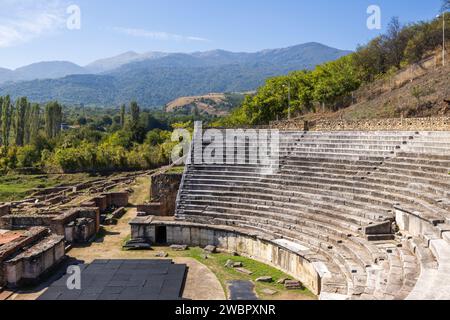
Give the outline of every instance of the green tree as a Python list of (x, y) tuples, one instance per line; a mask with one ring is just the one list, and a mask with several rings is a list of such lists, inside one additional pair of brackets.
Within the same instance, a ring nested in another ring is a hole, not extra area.
[(120, 125), (123, 129), (125, 125), (126, 108), (127, 107), (123, 104), (120, 109)]
[(15, 142), (17, 146), (23, 146), (24, 144), (25, 135), (26, 119), (27, 109), (29, 105), (26, 97), (22, 97), (16, 101), (15, 126)]
[(3, 100), (3, 104), (1, 117), (2, 121), (1, 120), (2, 130), (2, 144), (7, 148), (9, 145), (11, 126), (12, 108), (10, 96), (6, 96)]
[(35, 103), (31, 105), (30, 111), (30, 115), (28, 121), (29, 121), (28, 128), (29, 135), (28, 139), (28, 143), (36, 140), (39, 134), (40, 124), (40, 112), (41, 114), (40, 105)]
[(131, 128), (132, 130), (136, 130), (139, 123), (140, 113), (140, 109), (137, 103), (138, 102), (133, 101), (130, 106), (131, 122)]
[(46, 136), (49, 138), (53, 138), (57, 136), (60, 132), (61, 131), (62, 115), (62, 108), (60, 104), (58, 102), (54, 101), (47, 104), (45, 108), (45, 128)]

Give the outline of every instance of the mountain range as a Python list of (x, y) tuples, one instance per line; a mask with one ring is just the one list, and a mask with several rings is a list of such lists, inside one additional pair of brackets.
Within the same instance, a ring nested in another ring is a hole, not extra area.
[(221, 50), (189, 53), (174, 53), (152, 52), (141, 54), (131, 51), (117, 56), (96, 61), (83, 67), (66, 61), (41, 62), (13, 70), (0, 68), (0, 95), (10, 94), (14, 98), (25, 96), (36, 102), (45, 102), (55, 99), (66, 104), (80, 104), (104, 106), (116, 105), (134, 100), (146, 107), (161, 106), (178, 97), (206, 94), (210, 92), (241, 92), (254, 90), (269, 77), (281, 75), (296, 70), (313, 68), (317, 65), (346, 55), (351, 52), (333, 48), (317, 43), (307, 43), (286, 48), (266, 50), (253, 53), (238, 53)]

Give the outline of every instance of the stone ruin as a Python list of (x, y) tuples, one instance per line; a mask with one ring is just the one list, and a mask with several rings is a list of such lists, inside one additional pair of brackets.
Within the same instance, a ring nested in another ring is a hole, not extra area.
[(138, 176), (148, 174), (145, 172), (138, 172), (134, 173), (128, 173), (112, 179), (96, 179), (92, 181), (75, 185), (68, 185), (38, 190), (28, 199), (4, 204), (0, 204), (0, 288), (6, 286), (18, 286), (23, 284), (34, 283), (51, 270), (64, 258), (66, 248), (72, 244), (89, 242), (93, 240), (100, 229), (101, 223), (111, 223), (115, 219), (120, 218), (128, 204), (129, 190), (119, 192), (111, 191), (113, 189), (126, 189)]
[[(140, 216), (130, 222), (133, 239), (144, 239), (149, 242), (197, 246), (213, 245), (222, 250), (239, 253), (276, 267), (298, 280), (322, 299), (450, 299), (450, 131), (367, 131), (304, 131), (291, 129), (280, 133), (280, 169), (270, 174), (259, 165), (250, 165), (244, 155), (244, 164), (188, 164), (182, 180), (174, 217)], [(248, 142), (235, 145), (235, 151), (248, 150)]]
[[(182, 174), (170, 173), (160, 173), (154, 175), (151, 177), (149, 195), (153, 202), (137, 205), (137, 218), (133, 220), (134, 222), (138, 220), (140, 221), (154, 218), (155, 216), (161, 219), (173, 217), (176, 209), (176, 201), (182, 178)], [(157, 242), (154, 238), (134, 232), (132, 227), (132, 239), (125, 244), (123, 248), (129, 250), (145, 250), (150, 249), (152, 243)]]
[(67, 206), (52, 210), (38, 210), (40, 211), (21, 213), (17, 212), (4, 215), (0, 217), (0, 229), (16, 230), (36, 226), (44, 226), (48, 228), (55, 234), (65, 236), (66, 240), (71, 243), (82, 243), (89, 242), (96, 235), (100, 228), (101, 222), (105, 220), (108, 213), (119, 208), (123, 209), (128, 203), (128, 198), (129, 194), (126, 192), (116, 192), (112, 193), (106, 193), (92, 198), (85, 202), (83, 202), (76, 206)]
[(138, 205), (137, 209), (138, 213), (138, 216), (145, 216), (149, 215), (158, 216), (173, 216), (176, 208), (176, 200), (178, 191), (182, 178), (182, 174), (170, 173), (162, 173), (151, 176), (150, 189), (150, 196), (151, 202), (146, 204)]
[(42, 227), (32, 227), (22, 233), (10, 241), (0, 246), (0, 287), (8, 286), (16, 286), (24, 284), (33, 284), (43, 276), (54, 268), (64, 258), (65, 252), (65, 248), (64, 237), (52, 234), (49, 229)]

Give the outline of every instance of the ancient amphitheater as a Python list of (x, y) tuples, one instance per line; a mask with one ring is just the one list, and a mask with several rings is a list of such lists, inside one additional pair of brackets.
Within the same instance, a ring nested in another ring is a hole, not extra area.
[[(391, 130), (378, 126), (381, 130), (346, 131), (343, 125), (339, 131), (333, 131), (324, 124), (320, 131), (286, 130), (280, 132), (280, 166), (278, 171), (268, 174), (259, 165), (241, 164), (190, 164), (186, 166), (178, 196), (175, 217), (141, 216), (131, 222), (133, 238), (146, 238), (152, 241), (201, 246), (211, 245), (251, 257), (277, 267), (301, 281), (322, 299), (450, 299), (450, 132), (448, 119), (442, 121), (438, 131), (428, 131), (426, 126), (419, 126), (419, 122)], [(249, 147), (247, 143), (236, 145), (234, 151)], [(415, 131), (409, 127), (426, 128), (422, 131)]]

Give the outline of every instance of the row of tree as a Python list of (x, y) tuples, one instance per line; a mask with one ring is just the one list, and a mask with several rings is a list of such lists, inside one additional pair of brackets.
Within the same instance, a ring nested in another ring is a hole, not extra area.
[[(16, 146), (22, 146), (31, 143), (32, 139), (38, 136), (39, 131), (41, 128), (41, 105), (29, 102), (26, 97), (19, 98), (14, 103), (9, 96), (0, 97), (0, 146), (6, 149), (10, 146), (13, 141)], [(45, 128), (45, 132), (48, 138), (53, 138), (57, 136), (61, 129), (62, 117), (62, 107), (56, 102), (50, 102), (45, 107), (45, 118), (44, 122)]]

